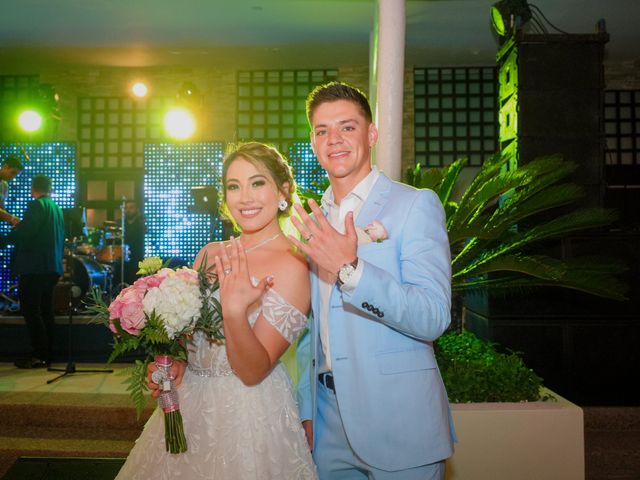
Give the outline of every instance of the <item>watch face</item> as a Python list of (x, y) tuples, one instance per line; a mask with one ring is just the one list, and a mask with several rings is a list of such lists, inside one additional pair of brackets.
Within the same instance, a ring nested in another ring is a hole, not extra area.
[(345, 283), (354, 272), (355, 271), (355, 267), (354, 266), (350, 264), (345, 264), (347, 265), (344, 265), (340, 268), (338, 276), (339, 276), (341, 282)]

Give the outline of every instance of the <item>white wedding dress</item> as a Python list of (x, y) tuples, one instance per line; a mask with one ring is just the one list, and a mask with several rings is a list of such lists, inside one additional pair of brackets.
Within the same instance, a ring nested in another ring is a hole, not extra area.
[[(247, 386), (232, 373), (223, 344), (209, 342), (205, 336), (197, 332), (189, 349), (189, 363), (178, 393), (188, 451), (181, 454), (169, 454), (165, 449), (163, 412), (156, 408), (115, 480), (194, 480), (198, 479), (233, 480), (281, 480), (316, 479), (316, 472), (299, 417), (290, 379), (283, 365), (279, 363), (259, 385)], [(263, 296), (261, 305), (249, 317), (252, 325), (261, 311), (267, 321), (277, 329), (288, 342), (293, 343), (306, 325), (306, 316), (285, 301), (283, 297), (270, 288)]]

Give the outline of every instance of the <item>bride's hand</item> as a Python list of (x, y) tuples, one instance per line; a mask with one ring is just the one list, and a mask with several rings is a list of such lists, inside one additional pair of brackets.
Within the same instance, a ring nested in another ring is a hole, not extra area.
[[(174, 381), (176, 387), (180, 386), (186, 369), (187, 363), (183, 361), (174, 359), (172, 365), (169, 370), (169, 375)], [(158, 398), (162, 392), (159, 385), (152, 380), (152, 373), (158, 369), (154, 362), (150, 362), (147, 366), (147, 386), (150, 391), (152, 398)]]
[(223, 314), (246, 316), (248, 308), (262, 296), (264, 292), (273, 282), (273, 278), (269, 276), (262, 279), (254, 286), (249, 273), (248, 264), (245, 250), (239, 241), (231, 237), (228, 252), (223, 243), (220, 244), (220, 253), (215, 260), (216, 271), (220, 286), (220, 301), (223, 307)]

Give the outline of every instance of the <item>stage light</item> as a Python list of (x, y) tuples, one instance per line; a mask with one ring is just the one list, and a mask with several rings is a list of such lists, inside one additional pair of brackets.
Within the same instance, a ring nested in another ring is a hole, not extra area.
[(194, 117), (190, 111), (182, 108), (175, 108), (170, 110), (165, 114), (164, 121), (165, 130), (169, 136), (179, 140), (184, 140), (190, 137), (194, 134), (196, 127), (196, 122)]
[(132, 91), (133, 95), (140, 98), (145, 97), (148, 93), (148, 89), (146, 85), (142, 82), (136, 82), (132, 87)]
[(176, 95), (176, 101), (183, 103), (197, 103), (201, 101), (201, 94), (199, 89), (194, 83), (189, 81), (185, 81), (181, 86)]
[(41, 115), (37, 111), (33, 110), (24, 110), (19, 114), (18, 119), (18, 124), (22, 130), (30, 133), (35, 132), (40, 129), (43, 123), (43, 119)]
[(491, 13), (492, 23), (498, 35), (505, 36), (513, 32), (514, 26), (516, 30), (520, 28), (533, 16), (531, 10), (526, 0), (500, 0), (491, 7)]

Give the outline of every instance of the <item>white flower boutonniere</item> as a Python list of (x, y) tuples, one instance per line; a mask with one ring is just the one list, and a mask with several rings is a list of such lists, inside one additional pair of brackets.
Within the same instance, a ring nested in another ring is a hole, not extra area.
[(368, 234), (372, 241), (380, 243), (387, 239), (388, 239), (388, 234), (383, 224), (379, 220), (375, 220), (363, 230)]
[(376, 220), (368, 225), (364, 230), (356, 226), (356, 232), (358, 239), (358, 245), (362, 245), (373, 242), (381, 243), (388, 238), (388, 234), (383, 224), (380, 221)]

